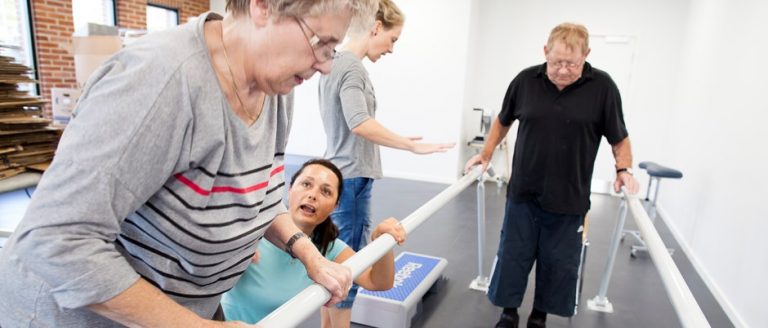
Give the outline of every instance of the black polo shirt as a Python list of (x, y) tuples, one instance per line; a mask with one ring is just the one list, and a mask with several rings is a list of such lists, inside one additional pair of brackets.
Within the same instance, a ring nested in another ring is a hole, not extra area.
[(590, 187), (595, 159), (602, 136), (606, 137), (610, 144), (616, 144), (628, 136), (624, 122), (620, 95), (617, 87), (608, 74), (585, 63), (581, 78), (561, 91), (546, 77), (546, 63), (523, 70), (511, 82), (504, 99), (502, 109), (498, 117), (502, 125), (509, 126), (516, 120), (520, 122), (515, 146), (511, 180), (508, 187), (508, 198), (518, 201), (534, 200), (545, 210), (556, 213), (579, 215), (586, 214), (590, 206)]

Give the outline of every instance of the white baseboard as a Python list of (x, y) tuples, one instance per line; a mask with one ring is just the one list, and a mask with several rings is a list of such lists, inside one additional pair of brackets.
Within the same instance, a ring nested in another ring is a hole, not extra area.
[(733, 305), (706, 269), (700, 262), (682, 234), (671, 221), (669, 214), (660, 203), (657, 203), (657, 212), (668, 228), (678, 244), (689, 260), (698, 274), (704, 282), (716, 300), (720, 305), (736, 328), (744, 328), (749, 327)]

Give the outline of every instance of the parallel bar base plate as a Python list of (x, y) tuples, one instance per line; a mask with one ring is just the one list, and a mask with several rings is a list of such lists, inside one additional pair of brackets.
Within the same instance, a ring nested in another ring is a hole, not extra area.
[(607, 298), (601, 299), (596, 296), (596, 297), (587, 301), (587, 308), (594, 311), (609, 313), (613, 313), (613, 308), (612, 304)]
[(473, 280), (472, 280), (469, 286), (470, 289), (479, 291), (483, 292), (487, 294), (490, 283), (490, 279), (487, 277), (478, 276)]

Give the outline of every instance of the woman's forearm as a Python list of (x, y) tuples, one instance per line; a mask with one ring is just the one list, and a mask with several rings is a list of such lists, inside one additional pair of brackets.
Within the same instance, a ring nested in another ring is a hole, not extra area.
[(370, 286), (362, 286), (365, 288), (371, 290), (387, 290), (393, 287), (394, 279), (394, 255), (392, 251), (388, 251), (383, 257), (373, 264), (371, 268), (364, 273), (369, 275)]

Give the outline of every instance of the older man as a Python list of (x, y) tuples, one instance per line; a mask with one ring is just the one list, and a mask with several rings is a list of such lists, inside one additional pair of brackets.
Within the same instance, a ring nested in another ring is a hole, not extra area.
[(517, 327), (519, 319), (517, 309), (522, 302), (531, 268), (537, 262), (534, 304), (527, 327), (545, 327), (547, 312), (562, 316), (573, 316), (583, 219), (590, 206), (590, 186), (594, 163), (601, 138), (605, 136), (611, 145), (616, 163), (615, 189), (625, 186), (632, 192), (637, 192), (637, 183), (631, 174), (632, 158), (630, 142), (624, 122), (619, 91), (608, 74), (593, 67), (586, 61), (589, 51), (587, 29), (582, 25), (563, 23), (553, 29), (544, 50), (546, 63), (528, 68), (519, 73), (509, 85), (500, 114), (494, 121), (483, 151), (467, 161), (466, 170), (477, 164), (488, 166), (495, 148), (504, 137), (515, 120), (520, 121), (500, 243), (488, 295), (492, 303), (505, 308), (496, 327)]

